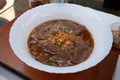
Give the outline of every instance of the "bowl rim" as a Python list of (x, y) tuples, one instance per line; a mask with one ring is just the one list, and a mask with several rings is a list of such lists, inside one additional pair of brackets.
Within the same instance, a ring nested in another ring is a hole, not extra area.
[(120, 30), (120, 22), (114, 22), (116, 23), (112, 23), (110, 26), (111, 30)]

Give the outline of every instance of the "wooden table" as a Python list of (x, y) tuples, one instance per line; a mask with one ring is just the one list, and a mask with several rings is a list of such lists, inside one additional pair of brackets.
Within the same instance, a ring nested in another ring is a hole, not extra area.
[(23, 75), (29, 79), (32, 80), (112, 80), (113, 73), (115, 68), (118, 56), (120, 54), (120, 50), (115, 48), (112, 48), (109, 55), (100, 63), (94, 67), (91, 68), (81, 72), (70, 74), (53, 74), (37, 70), (30, 67), (25, 64), (16, 57), (13, 52), (10, 46), (9, 41), (9, 35), (10, 29), (15, 20), (14, 18), (14, 20), (10, 22), (6, 25), (4, 27), (0, 28), (0, 64), (3, 64), (7, 66), (11, 69)]

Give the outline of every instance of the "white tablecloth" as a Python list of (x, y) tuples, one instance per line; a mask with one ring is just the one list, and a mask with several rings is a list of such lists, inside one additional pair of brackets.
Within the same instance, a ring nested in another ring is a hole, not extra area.
[(117, 65), (114, 73), (113, 78), (112, 80), (120, 80), (120, 54), (117, 62)]

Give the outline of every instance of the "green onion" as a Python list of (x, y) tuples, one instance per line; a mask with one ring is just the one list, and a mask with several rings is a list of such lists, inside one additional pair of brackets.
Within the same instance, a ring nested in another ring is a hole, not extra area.
[(56, 45), (61, 46), (63, 44), (60, 42), (56, 42)]
[(46, 65), (53, 66), (54, 64), (55, 63), (49, 61), (44, 63)]
[(67, 31), (64, 29), (60, 29), (59, 28), (58, 33), (65, 32)]
[(91, 48), (93, 49), (94, 48), (94, 44), (90, 45)]

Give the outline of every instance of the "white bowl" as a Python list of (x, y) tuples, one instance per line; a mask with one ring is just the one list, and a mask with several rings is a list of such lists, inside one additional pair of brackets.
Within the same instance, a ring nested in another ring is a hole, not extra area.
[[(110, 29), (104, 22), (100, 16), (95, 13), (90, 9), (85, 8), (78, 5), (73, 4), (61, 3), (51, 3), (53, 4), (48, 4), (37, 7), (30, 10), (26, 12), (17, 19), (11, 28), (10, 33), (10, 39), (9, 37), (10, 44), (16, 56), (25, 63), (30, 66), (36, 69), (44, 71), (51, 73), (73, 73), (87, 69), (96, 65), (100, 62), (108, 55), (111, 48), (113, 39), (112, 38), (112, 33)], [(94, 40), (95, 45), (92, 53), (89, 58), (85, 61), (79, 64), (74, 66), (64, 67), (58, 67), (48, 66), (41, 63), (32, 58), (32, 57), (29, 53), (27, 45), (27, 42), (28, 36), (34, 27), (41, 23), (49, 20), (53, 20), (54, 19), (68, 19), (74, 21), (78, 23), (86, 26), (88, 30), (92, 33)]]
[(113, 30), (120, 30), (120, 22), (115, 22), (117, 23), (114, 23), (110, 25), (112, 31)]

